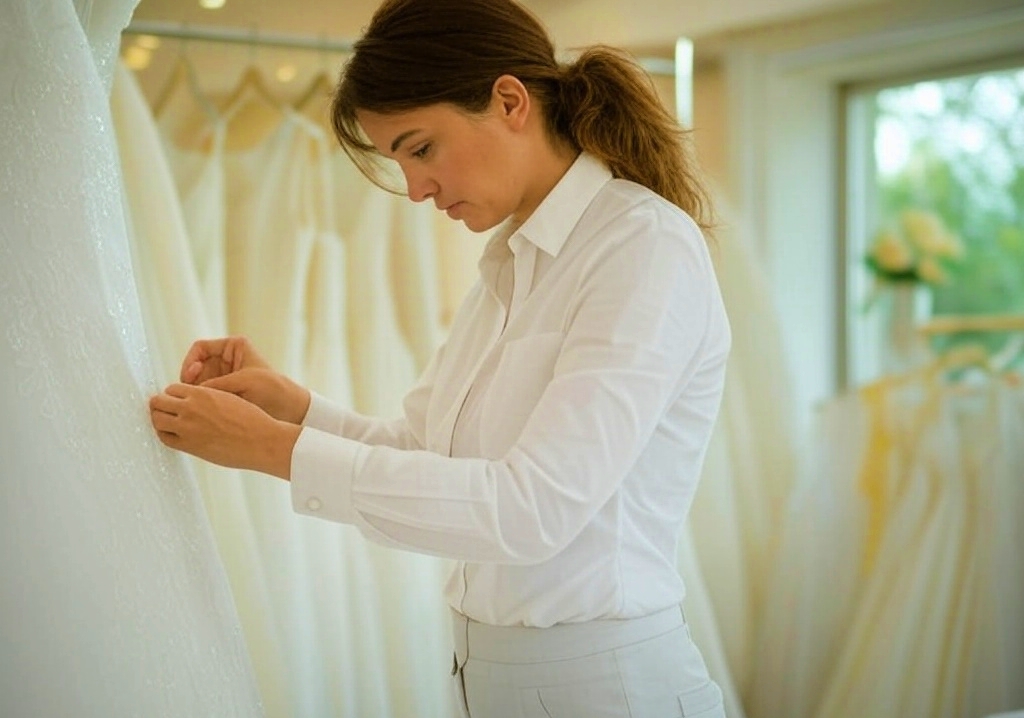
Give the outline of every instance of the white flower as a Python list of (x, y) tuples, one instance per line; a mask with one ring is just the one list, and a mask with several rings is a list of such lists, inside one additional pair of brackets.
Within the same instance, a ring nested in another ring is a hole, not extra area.
[(912, 268), (913, 262), (913, 254), (905, 241), (894, 231), (890, 229), (884, 229), (878, 233), (872, 249), (871, 255), (881, 270), (894, 273), (903, 272)]
[(924, 281), (933, 285), (946, 283), (948, 280), (948, 276), (939, 263), (932, 257), (923, 257), (919, 262), (917, 268), (917, 275)]

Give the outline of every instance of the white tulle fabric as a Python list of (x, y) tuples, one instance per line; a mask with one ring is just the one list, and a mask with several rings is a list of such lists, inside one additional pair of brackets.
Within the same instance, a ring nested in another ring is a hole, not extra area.
[[(111, 110), (121, 163), (133, 266), (160, 386), (176, 380), (182, 355), (195, 338), (217, 332), (216, 303), (211, 307), (204, 302), (207, 297), (200, 272), (203, 265), (189, 241), (189, 227), (216, 227), (216, 215), (222, 212), (222, 196), (216, 202), (179, 203), (173, 179), (146, 101), (132, 72), (120, 65), (116, 71), (111, 100)], [(286, 716), (288, 709), (286, 676), (262, 561), (246, 505), (246, 487), (239, 472), (189, 458), (227, 573), (267, 714)], [(217, 176), (219, 142), (205, 162), (200, 162), (201, 187)], [(203, 252), (213, 266), (224, 261)], [(214, 233), (212, 243), (221, 245)], [(182, 211), (192, 207), (192, 216)]]
[[(157, 276), (168, 263), (153, 263), (149, 270), (155, 294), (146, 325), (165, 328), (185, 322), (160, 317), (203, 304), (209, 317), (222, 305), (228, 331), (248, 334), (276, 366), (338, 403), (380, 413), (395, 412), (418, 370), (396, 307), (407, 306), (406, 326), (439, 312), (435, 280), (419, 243), (433, 251), (433, 234), (401, 225), (400, 199), (374, 188), (330, 145), (320, 124), (285, 109), (276, 128), (247, 149), (228, 151), (233, 131), (248, 132), (244, 101), (221, 116), (209, 116), (190, 150), (176, 143), (210, 105), (184, 82), (169, 93), (158, 124), (140, 107), (134, 122), (159, 134), (174, 177), (186, 234), (148, 230), (146, 243), (172, 243), (176, 249), (139, 248), (138, 257), (159, 252), (181, 257), (191, 253), (195, 278), (172, 287)], [(270, 716), (448, 716), (451, 710), (447, 671), (450, 641), (440, 587), (442, 571), (434, 559), (393, 552), (368, 544), (350, 528), (293, 515), (285, 486), (266, 477), (212, 468), (204, 493), (235, 592), (249, 609), (240, 611)], [(439, 340), (436, 321), (417, 330), (421, 348)], [(175, 307), (168, 299), (187, 288), (195, 296)], [(188, 335), (161, 344), (179, 347)], [(173, 188), (165, 199), (177, 202)]]
[(829, 402), (820, 412), (818, 459), (800, 482), (786, 518), (780, 569), (770, 595), (751, 703), (752, 715), (808, 718), (984, 715), (1024, 706), (1024, 566), (1016, 556), (1024, 537), (1024, 449), (1018, 437), (1024, 435), (1024, 396), (1019, 379), (992, 377), (972, 385), (938, 383), (923, 372), (918, 376), (891, 378)]
[[(716, 272), (734, 335), (719, 418), (711, 438), (701, 480), (690, 514), (690, 532), (697, 568), (713, 612), (702, 617), (716, 634), (719, 646), (714, 650), (693, 635), (704, 653), (723, 653), (723, 668), (738, 704), (746, 700), (754, 668), (756, 636), (761, 623), (768, 583), (773, 576), (778, 542), (777, 529), (795, 474), (796, 448), (791, 421), (793, 402), (777, 313), (773, 308), (765, 277), (754, 256), (752, 232), (719, 196), (714, 199), (720, 222), (713, 245)], [(681, 546), (680, 569), (686, 578), (686, 547)], [(729, 715), (741, 715), (742, 708), (728, 705)], [(693, 580), (687, 577), (688, 590), (692, 592)]]
[(263, 714), (238, 618), (193, 476), (182, 459), (159, 446), (147, 419), (146, 397), (157, 388), (141, 322), (122, 210), (121, 183), (106, 91), (121, 29), (129, 20), (135, 2), (10, 1), (0, 5), (0, 168), (0, 303), (0, 399), (5, 419), (0, 444), (3, 467), (0, 571), (5, 575), (0, 590), (0, 713), (5, 715), (170, 716), (194, 715), (257, 716)]

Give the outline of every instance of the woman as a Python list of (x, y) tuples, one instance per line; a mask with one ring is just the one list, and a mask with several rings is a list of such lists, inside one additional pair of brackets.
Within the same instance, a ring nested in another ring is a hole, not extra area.
[(344, 411), (272, 371), (243, 338), (197, 341), (183, 361), (181, 381), (151, 401), (153, 423), (165, 444), (218, 463), (266, 472), (290, 481), (295, 511), (355, 525), (376, 542), (458, 560), (446, 591), (452, 610), (456, 651), (453, 668), (461, 706), (471, 716), (724, 716), (720, 691), (710, 679), (680, 610), (684, 589), (676, 568), (675, 547), (692, 499), (723, 387), (730, 332), (701, 229), (707, 208), (704, 193), (688, 161), (682, 134), (639, 68), (615, 50), (593, 47), (568, 66), (559, 65), (542, 25), (512, 0), (389, 0), (378, 9), (343, 73), (332, 105), (333, 123), (341, 145), (371, 177), (380, 158), (398, 163), (413, 201), (429, 201), (476, 232), (496, 228), (479, 262), (481, 277), (455, 317), (448, 339), (404, 402), (404, 417), (387, 422)]

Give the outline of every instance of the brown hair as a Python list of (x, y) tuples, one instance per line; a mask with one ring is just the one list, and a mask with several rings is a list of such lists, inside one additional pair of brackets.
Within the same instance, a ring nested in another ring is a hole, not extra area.
[(540, 22), (514, 0), (386, 0), (378, 9), (346, 65), (333, 98), (331, 112), (334, 131), (343, 148), (369, 178), (374, 179), (375, 148), (365, 140), (356, 119), (357, 109), (383, 113), (401, 112), (437, 103), (448, 103), (474, 114), (487, 108), (495, 80), (506, 73), (520, 79), (543, 110), (551, 138), (592, 154), (606, 163), (615, 176), (642, 184), (684, 210), (705, 230), (710, 226), (710, 202), (689, 153), (688, 135), (663, 106), (644, 70), (622, 51), (604, 46), (589, 47), (568, 66), (557, 63), (552, 43)]

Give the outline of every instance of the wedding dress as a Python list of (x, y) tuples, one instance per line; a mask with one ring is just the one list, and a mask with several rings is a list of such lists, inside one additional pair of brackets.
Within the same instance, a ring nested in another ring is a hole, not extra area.
[(985, 714), (1024, 705), (1024, 568), (1016, 556), (1024, 536), (1023, 448), (1018, 438), (1024, 431), (1024, 391), (995, 376), (976, 386), (948, 385), (922, 374), (888, 378), (830, 401), (820, 409), (818, 456), (795, 492), (786, 517), (779, 570), (769, 601), (751, 700), (752, 715), (803, 718), (841, 718), (848, 716), (947, 718)]
[(414, 360), (416, 376), (423, 371), (444, 338), (441, 303), (440, 282), (436, 244), (434, 215), (439, 214), (431, 201), (414, 203), (400, 196), (396, 207), (397, 215), (391, 251), (391, 285), (398, 325)]
[(866, 714), (883, 718), (909, 715), (940, 718), (984, 714), (1024, 706), (1024, 575), (1019, 558), (1021, 532), (1024, 459), (1020, 438), (1024, 429), (1024, 391), (998, 377), (977, 386), (937, 385), (895, 387), (886, 398), (897, 412), (913, 402), (913, 422), (896, 439), (894, 450), (904, 452), (903, 471), (887, 477), (885, 516), (873, 552), (874, 560), (816, 715), (834, 718)]
[(869, 506), (860, 485), (863, 458), (872, 448), (871, 421), (875, 412), (869, 401), (855, 391), (821, 405), (815, 418), (811, 449), (778, 527), (781, 542), (753, 652), (754, 665), (747, 705), (753, 718), (812, 718), (826, 688), (870, 564), (866, 562)]
[[(196, 276), (204, 304), (210, 336), (223, 336), (227, 331), (227, 306), (225, 266), (225, 221), (224, 139), (226, 128), (223, 119), (217, 116), (208, 116), (207, 151), (180, 147), (170, 138), (178, 133), (175, 127), (184, 108), (179, 100), (189, 100), (187, 108), (212, 113), (212, 106), (204, 100), (201, 107), (195, 108), (201, 98), (183, 96), (184, 92), (172, 92), (170, 98), (165, 98), (164, 109), (156, 128), (161, 139), (162, 153), (174, 180)], [(177, 83), (173, 89), (190, 90), (187, 86)], [(152, 119), (140, 116), (139, 122), (153, 123)], [(191, 68), (182, 68), (181, 73), (191, 73)]]
[[(211, 317), (219, 304), (208, 305), (205, 291), (215, 284), (201, 281), (203, 262), (196, 262), (195, 244), (190, 243), (191, 232), (216, 223), (202, 220), (224, 213), (201, 199), (198, 206), (207, 210), (192, 215), (193, 223), (181, 205), (152, 115), (132, 72), (120, 64), (116, 71), (111, 100), (112, 119), (120, 156), (134, 273), (139, 287), (144, 322), (161, 386), (178, 380), (180, 361), (194, 339), (223, 331)], [(220, 555), (223, 560), (268, 717), (289, 716), (284, 671), (261, 559), (247, 508), (242, 475), (238, 471), (187, 458), (194, 471)], [(224, 263), (204, 247), (206, 267)], [(206, 162), (196, 156), (195, 166), (210, 166), (219, 159), (213, 153)], [(203, 171), (200, 176), (217, 178), (216, 167), (213, 172)], [(205, 182), (209, 191), (217, 187)], [(213, 199), (223, 204), (223, 197)]]
[(755, 667), (754, 650), (778, 548), (778, 526), (796, 473), (795, 442), (790, 422), (794, 405), (778, 321), (764, 275), (754, 258), (750, 229), (719, 194), (714, 199), (722, 224), (716, 230), (712, 256), (734, 337), (719, 416), (709, 446), (701, 481), (689, 516), (700, 567), (719, 620), (719, 628), (733, 678), (741, 695), (746, 699)]
[(141, 325), (120, 200), (120, 180), (107, 98), (119, 33), (129, 19), (135, 2), (91, 2), (73, 3), (14, 0), (0, 4), (0, 122), (5, 129), (0, 138), (0, 302), (0, 398), (5, 419), (0, 441), (3, 470), (0, 572), (5, 576), (0, 589), (0, 714), (15, 716), (257, 716), (262, 712), (238, 619), (193, 478), (181, 458), (160, 446), (149, 423), (145, 398), (157, 389)]
[[(368, 181), (342, 151), (333, 152), (332, 171), (338, 232), (345, 244), (348, 258), (347, 291), (348, 328), (355, 410), (380, 417), (400, 416), (402, 399), (418, 377), (415, 358), (401, 332), (391, 274), (393, 245), (405, 198), (385, 192)], [(449, 571), (447, 563), (437, 558), (386, 548), (369, 542), (365, 543), (374, 569), (374, 579), (380, 593), (379, 612), (384, 621), (384, 646), (391, 679), (390, 689), (395, 717), (409, 715), (443, 718), (453, 714), (448, 665), (437, 658), (450, 652), (449, 615), (443, 596), (443, 583)], [(405, 241), (425, 241), (407, 233)]]

